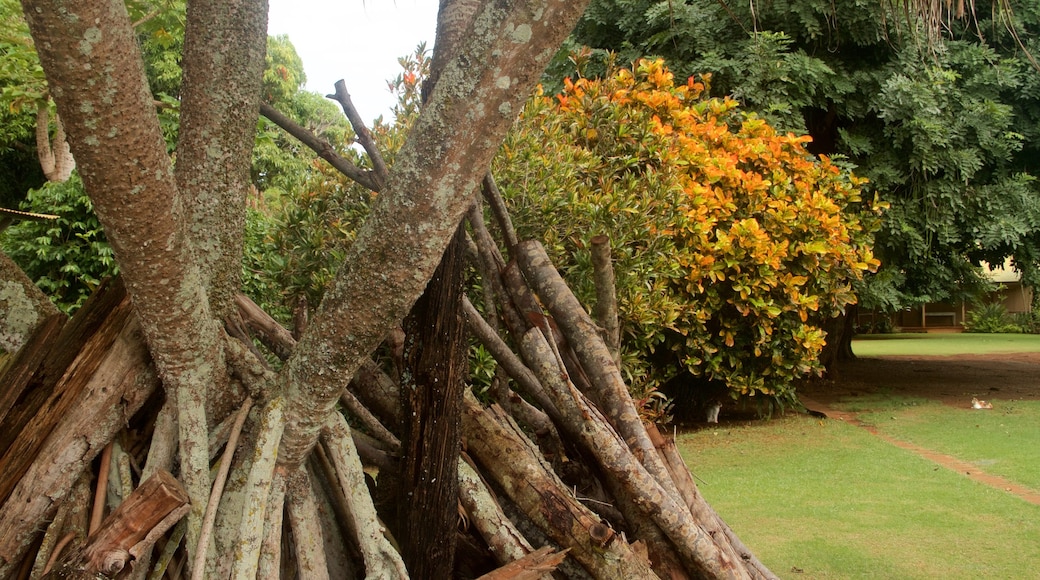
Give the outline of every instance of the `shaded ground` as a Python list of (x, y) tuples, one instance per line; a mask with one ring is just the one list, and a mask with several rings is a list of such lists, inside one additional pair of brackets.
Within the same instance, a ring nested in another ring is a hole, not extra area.
[(871, 425), (861, 422), (855, 413), (835, 410), (832, 404), (879, 392), (905, 397), (917, 397), (935, 400), (959, 408), (971, 408), (972, 398), (1002, 400), (1040, 400), (1040, 353), (1029, 353), (935, 356), (895, 356), (863, 358), (844, 364), (837, 379), (816, 381), (798, 388), (803, 404), (810, 410), (824, 413), (831, 419), (842, 420), (861, 427), (889, 443), (911, 451), (948, 469), (958, 472), (987, 485), (1003, 490), (1031, 503), (1040, 505), (1040, 492), (1017, 484), (1002, 477), (986, 473), (975, 464), (894, 438), (879, 431)]
[(838, 379), (815, 381), (799, 387), (799, 393), (826, 405), (840, 400), (877, 392), (882, 389), (893, 394), (938, 400), (955, 407), (969, 407), (973, 396), (982, 399), (1023, 400), (1040, 400), (1040, 352), (1025, 353), (937, 356), (891, 356), (859, 359), (841, 364)]

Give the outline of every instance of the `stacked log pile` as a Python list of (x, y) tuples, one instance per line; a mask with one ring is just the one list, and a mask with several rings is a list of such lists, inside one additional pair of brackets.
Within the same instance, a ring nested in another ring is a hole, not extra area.
[[(516, 242), (490, 179), (485, 188), (511, 256), (507, 263), (476, 208), (469, 213), (469, 254), (481, 274), (483, 294), (463, 303), (467, 326), (499, 363), (499, 373), (485, 403), (467, 391), (462, 418), (464, 448), (459, 468), (459, 576), (498, 578), (557, 576), (603, 578), (772, 577), (702, 499), (672, 440), (642, 421), (617, 365), (617, 330), (611, 287), (600, 286), (600, 321), (594, 321), (569, 290), (537, 242)], [(171, 421), (125, 293), (117, 282), (105, 285), (70, 322), (61, 327), (59, 318), (38, 328), (36, 335), (3, 369), (0, 416), (0, 556), (4, 578), (103, 574), (109, 577), (182, 577), (199, 564), (185, 561), (178, 547), (184, 529), (173, 525), (185, 512), (183, 491), (172, 477)], [(383, 499), (397, 474), (401, 450), (398, 388), (391, 363), (367, 363), (342, 395), (341, 411), (329, 416), (321, 441), (304, 469), (284, 477), (271, 490), (286, 499), (278, 530), (265, 530), (263, 514), (255, 523), (260, 542), (275, 543), (259, 568), (271, 577), (407, 577), (386, 521), (393, 517)], [(211, 451), (215, 473), (226, 473), (233, 453), (252, 461), (271, 460), (277, 441), (236, 441), (245, 421), (273, 420), (279, 411), (276, 399), (250, 411), (248, 398), (242, 409), (212, 428)], [(293, 336), (242, 295), (238, 301), (246, 329), (274, 354), (286, 358), (294, 348)], [(248, 387), (269, 373), (243, 342), (228, 338), (234, 375)], [(213, 506), (234, 511), (233, 498), (220, 499), (238, 484), (215, 477)], [(610, 280), (609, 270), (596, 279)]]

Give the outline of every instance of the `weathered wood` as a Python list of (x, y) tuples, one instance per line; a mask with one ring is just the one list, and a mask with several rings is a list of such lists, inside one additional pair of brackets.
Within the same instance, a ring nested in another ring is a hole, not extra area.
[[(129, 304), (122, 304), (126, 297), (122, 284), (117, 280), (103, 285), (86, 302), (74, 318), (62, 327), (58, 336), (46, 345), (46, 353), (20, 388), (21, 392), (7, 413), (0, 428), (0, 471), (4, 476), (0, 483), (0, 504), (6, 499), (26, 463), (34, 458), (44, 438), (69, 408), (70, 403), (83, 387), (86, 379), (104, 356), (129, 312)], [(9, 384), (5, 377), (3, 384)]]
[(623, 439), (614, 431), (596, 408), (589, 404), (581, 393), (568, 384), (567, 378), (553, 362), (548, 345), (540, 332), (533, 329), (525, 335), (522, 345), (525, 356), (538, 364), (532, 363), (533, 369), (564, 416), (566, 426), (582, 426), (569, 433), (579, 439), (595, 458), (604, 472), (624, 487), (626, 493), (648, 518), (652, 519), (675, 545), (687, 570), (700, 577), (710, 578), (745, 577), (737, 561), (733, 560), (693, 519), (687, 509), (660, 484), (654, 478), (644, 464), (635, 458)]
[(616, 293), (616, 284), (612, 262), (610, 240), (605, 234), (591, 238), (591, 257), (594, 274), (593, 278), (596, 291), (596, 301), (593, 314), (594, 319), (599, 324), (604, 341), (613, 358), (616, 365), (621, 369), (620, 350), (620, 327)]
[(752, 578), (758, 580), (767, 580), (777, 578), (743, 543), (728, 525), (717, 514), (700, 493), (689, 469), (678, 452), (674, 438), (661, 434), (656, 425), (648, 425), (648, 433), (664, 462), (684, 501), (696, 521), (714, 538), (726, 537), (730, 549), (744, 564)]
[(551, 574), (564, 559), (567, 551), (557, 552), (547, 545), (519, 559), (509, 563), (491, 572), (481, 576), (476, 580), (534, 580), (542, 578), (551, 578)]
[[(75, 390), (78, 395), (60, 405), (65, 409), (42, 442), (34, 442), (37, 449), (23, 464), (21, 477), (15, 477), (8, 499), (0, 508), (0, 578), (8, 577), (13, 562), (19, 561), (41, 528), (37, 524), (50, 516), (77, 478), (101, 450), (144, 403), (159, 384), (135, 317), (129, 316), (129, 303), (120, 306), (105, 324), (111, 328), (98, 334), (115, 338), (91, 340), (91, 347), (81, 354), (89, 360), (101, 359), (92, 367), (75, 364), (65, 376), (70, 384), (63, 391), (67, 395)], [(48, 414), (53, 413), (53, 407), (48, 407)]]
[(542, 300), (565, 335), (589, 381), (587, 394), (606, 416), (610, 423), (657, 482), (673, 500), (679, 500), (679, 495), (664, 465), (651, 442), (619, 369), (615, 364), (612, 356), (599, 334), (597, 327), (555, 269), (541, 244), (535, 241), (525, 241), (517, 245), (516, 258), (526, 278)]
[(248, 297), (243, 294), (236, 294), (235, 300), (241, 320), (249, 330), (256, 335), (260, 342), (279, 358), (286, 361), (295, 347), (296, 341), (291, 332), (283, 327)]
[(365, 482), (361, 464), (354, 447), (349, 427), (341, 414), (333, 413), (327, 419), (322, 438), (329, 455), (329, 459), (335, 468), (337, 484), (346, 502), (350, 516), (348, 521), (364, 558), (366, 577), (392, 579), (409, 577), (401, 556), (393, 547), (387, 538), (385, 529), (379, 521)]
[[(0, 455), (4, 452), (10, 443), (9, 438), (18, 433), (18, 427), (14, 421), (7, 422), (8, 413), (16, 406), (51, 349), (52, 344), (58, 337), (66, 320), (65, 314), (56, 314), (49, 317), (38, 325), (21, 348), (0, 366), (0, 433), (6, 433), (7, 437), (0, 435)], [(43, 394), (42, 389), (40, 393), (33, 393), (29, 395), (38, 397)], [(31, 403), (24, 406), (31, 408)]]
[(504, 513), (478, 472), (466, 460), (459, 461), (459, 489), (460, 501), (474, 526), (490, 548), (494, 558), (502, 565), (524, 558), (534, 550), (531, 545)]
[(102, 523), (99, 529), (89, 537), (85, 546), (63, 558), (63, 563), (44, 578), (94, 578), (98, 575), (114, 576), (124, 569), (136, 553), (141, 553), (146, 545), (150, 546), (159, 537), (157, 533), (165, 533), (177, 521), (171, 521), (171, 514), (178, 518), (185, 516), (189, 499), (181, 484), (168, 472), (160, 471), (143, 483), (113, 512)]
[(296, 551), (296, 564), (300, 578), (312, 580), (329, 580), (330, 576), (324, 545), (323, 533), (309, 475), (305, 466), (301, 466), (297, 471), (289, 477), (286, 501), (287, 512), (292, 529)]
[(620, 578), (657, 578), (648, 561), (612, 530), (601, 522), (598, 516), (576, 500), (540, 456), (540, 451), (496, 405), (486, 410), (469, 394), (465, 400), (463, 420), (468, 450), (483, 467), (485, 474), (495, 482), (526, 515), (556, 543), (572, 550), (570, 554), (595, 578), (613, 579)]

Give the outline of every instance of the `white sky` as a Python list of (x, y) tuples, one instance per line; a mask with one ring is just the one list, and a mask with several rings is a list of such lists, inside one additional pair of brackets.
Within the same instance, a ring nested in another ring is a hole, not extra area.
[(335, 81), (343, 79), (355, 105), (364, 120), (370, 121), (380, 115), (388, 116), (394, 101), (385, 82), (401, 73), (398, 58), (411, 54), (421, 41), (426, 41), (428, 50), (433, 48), (438, 0), (270, 0), (268, 34), (287, 34), (302, 60), (307, 78), (306, 89), (324, 95), (333, 93)]

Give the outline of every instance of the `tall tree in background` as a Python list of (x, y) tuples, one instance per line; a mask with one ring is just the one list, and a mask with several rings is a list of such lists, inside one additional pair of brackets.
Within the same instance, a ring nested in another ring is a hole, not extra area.
[(866, 307), (893, 309), (922, 302), (973, 297), (983, 283), (978, 266), (980, 259), (998, 265), (1010, 256), (1028, 284), (1035, 284), (1040, 245), (1040, 196), (1035, 178), (1040, 172), (1040, 76), (1030, 55), (1040, 52), (1040, 11), (1034, 2), (1010, 1), (973, 14), (948, 3), (911, 3), (928, 9), (923, 16), (913, 10), (904, 13), (898, 3), (806, 0), (741, 3), (697, 1), (594, 0), (573, 35), (576, 43), (618, 51), (624, 59), (660, 54), (679, 75), (711, 73), (712, 93), (732, 95), (778, 127), (812, 135), (811, 152), (848, 156), (890, 207), (875, 246), (884, 266), (860, 292)]

